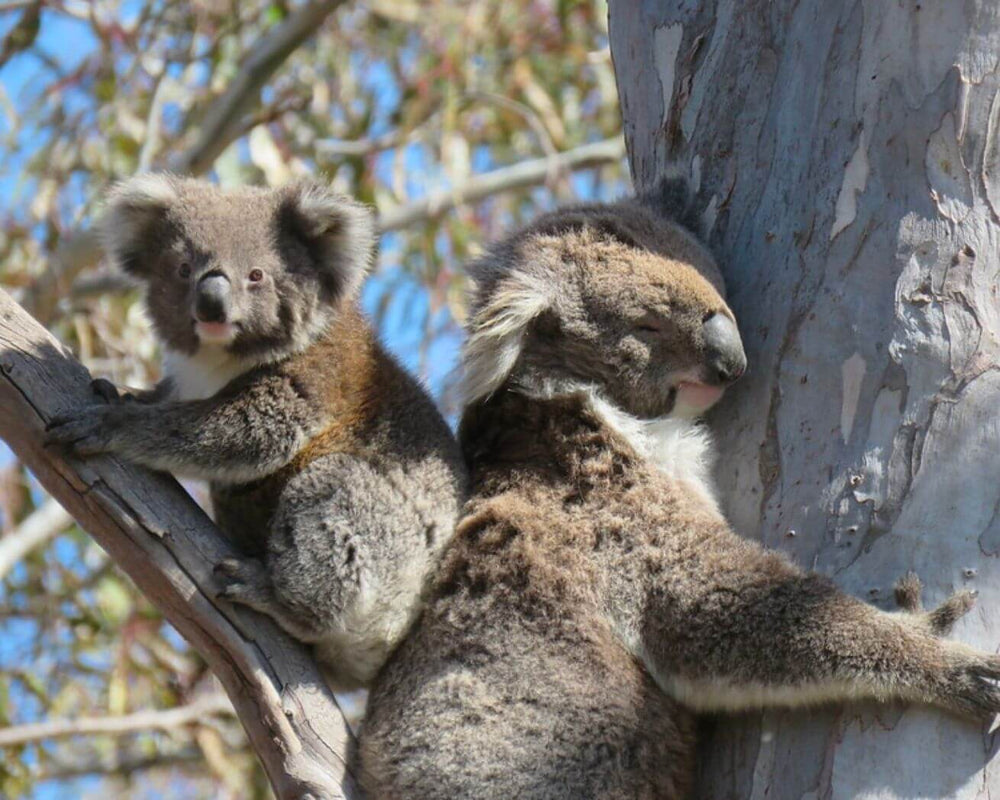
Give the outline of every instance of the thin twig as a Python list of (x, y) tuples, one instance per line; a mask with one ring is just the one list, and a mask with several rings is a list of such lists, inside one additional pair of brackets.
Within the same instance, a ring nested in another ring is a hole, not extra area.
[(169, 84), (167, 80), (166, 69), (161, 69), (159, 73), (154, 77), (155, 85), (147, 116), (144, 139), (138, 159), (138, 171), (142, 172), (150, 170), (162, 143), (161, 124), (161, 119), (165, 98), (166, 89)]
[(147, 710), (119, 716), (95, 717), (85, 717), (74, 719), (59, 719), (8, 727), (0, 729), (0, 747), (18, 746), (43, 740), (85, 735), (124, 735), (149, 730), (173, 730), (218, 715), (234, 715), (230, 701), (222, 694), (213, 694), (198, 699), (186, 705), (166, 710)]
[(73, 519), (57, 501), (50, 499), (29, 515), (14, 531), (0, 538), (0, 581), (31, 551), (47, 542), (71, 526)]
[(534, 133), (546, 157), (553, 157), (558, 154), (558, 150), (550, 134), (541, 118), (535, 110), (523, 103), (495, 93), (480, 91), (473, 91), (466, 96), (470, 100), (480, 100), (503, 108), (522, 117)]
[(173, 752), (156, 752), (151, 755), (144, 753), (123, 753), (79, 754), (59, 755), (47, 758), (45, 763), (32, 776), (38, 781), (61, 780), (91, 775), (110, 775), (126, 777), (138, 772), (155, 769), (181, 768), (203, 763), (203, 757), (200, 749), (195, 746), (188, 746)]
[(615, 138), (579, 147), (552, 157), (527, 160), (514, 165), (474, 176), (446, 191), (435, 192), (423, 200), (388, 210), (379, 214), (379, 226), (382, 231), (395, 231), (417, 223), (437, 218), (458, 205), (477, 202), (498, 193), (540, 185), (546, 182), (553, 173), (596, 167), (621, 161), (626, 154), (623, 140)]
[(233, 140), (234, 131), (240, 130), (240, 120), (259, 100), (260, 90), (291, 54), (315, 33), (330, 14), (343, 4), (344, 0), (314, 0), (305, 4), (275, 28), (259, 39), (250, 50), (250, 54), (222, 96), (215, 101), (200, 125), (197, 141), (177, 159), (172, 168), (179, 172), (199, 174), (208, 169), (217, 157)]
[(352, 140), (330, 139), (320, 139), (315, 142), (314, 148), (318, 156), (324, 159), (330, 159), (348, 157), (362, 157), (376, 154), (385, 150), (392, 149), (408, 142), (417, 135), (418, 131), (410, 131), (394, 130), (380, 136)]

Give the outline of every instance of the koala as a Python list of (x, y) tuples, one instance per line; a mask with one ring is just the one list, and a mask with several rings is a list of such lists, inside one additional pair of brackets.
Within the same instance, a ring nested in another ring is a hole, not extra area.
[(675, 190), (610, 204), (579, 206), (548, 214), (498, 244), (469, 269), (474, 282), (464, 355), (466, 404), (458, 435), (471, 470), (471, 494), (417, 623), (380, 673), (371, 691), (360, 743), (361, 774), (368, 796), (389, 800), (551, 800), (684, 798), (694, 782), (695, 714), (870, 698), (926, 702), (979, 718), (1000, 712), (1000, 658), (942, 638), (973, 603), (970, 593), (957, 594), (931, 612), (921, 610), (919, 580), (909, 575), (897, 588), (902, 611), (885, 612), (839, 591), (828, 578), (798, 568), (784, 555), (734, 533), (720, 511), (711, 481), (712, 443), (698, 419), (745, 370), (747, 360), (716, 262), (696, 236), (667, 214)]
[(357, 296), (374, 247), (374, 223), (367, 208), (312, 182), (271, 190), (252, 188), (223, 191), (203, 181), (151, 174), (126, 181), (112, 191), (100, 229), (110, 259), (144, 285), (147, 310), (163, 353), (165, 379), (151, 392), (122, 396), (106, 381), (94, 386), (106, 402), (84, 407), (51, 423), (49, 439), (84, 456), (107, 452), (137, 464), (209, 482), (217, 523), (244, 555), (216, 565), (221, 597), (270, 615), (295, 638), (311, 644), (334, 689), (365, 687), (415, 618), (430, 575), (452, 534), (467, 480), (464, 461), (456, 439), (424, 390), (382, 348), (357, 307)]

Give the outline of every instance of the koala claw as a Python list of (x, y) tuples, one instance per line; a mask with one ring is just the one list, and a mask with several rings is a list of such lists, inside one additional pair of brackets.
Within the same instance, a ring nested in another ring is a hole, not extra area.
[(125, 404), (139, 402), (139, 398), (130, 391), (121, 391), (114, 384), (107, 380), (102, 378), (91, 380), (91, 389), (96, 396), (104, 403), (109, 404)]
[(895, 585), (895, 598), (901, 609), (913, 615), (929, 628), (934, 636), (943, 636), (949, 633), (957, 621), (975, 605), (975, 591), (961, 591), (952, 595), (931, 611), (925, 613), (921, 600), (923, 586), (918, 576), (912, 571), (902, 577)]
[(922, 612), (922, 595), (923, 587), (918, 575), (914, 571), (909, 571), (897, 581), (894, 587), (894, 594), (897, 605), (906, 612), (917, 613)]
[(250, 558), (227, 558), (217, 563), (212, 572), (219, 586), (216, 597), (220, 599), (254, 605), (268, 599), (271, 594), (270, 582), (263, 564), (259, 560)]
[(55, 417), (48, 424), (46, 430), (46, 445), (66, 448), (75, 454), (83, 456), (94, 455), (109, 451), (110, 435), (107, 406), (90, 406), (72, 413)]
[(946, 700), (959, 711), (970, 716), (983, 719), (991, 719), (1000, 713), (1000, 656), (973, 656), (965, 659), (950, 675), (946, 689)]
[(976, 594), (972, 591), (962, 591), (954, 594), (926, 615), (932, 631), (939, 636), (947, 635), (958, 620), (974, 607), (976, 600)]
[(91, 381), (90, 388), (95, 395), (104, 402), (110, 404), (118, 402), (123, 399), (115, 385), (106, 379), (99, 378)]

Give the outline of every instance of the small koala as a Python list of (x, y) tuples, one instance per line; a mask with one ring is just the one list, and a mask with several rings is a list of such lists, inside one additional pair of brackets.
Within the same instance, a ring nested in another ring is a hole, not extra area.
[(367, 795), (385, 800), (551, 800), (684, 798), (693, 784), (696, 714), (869, 698), (927, 702), (980, 718), (1000, 712), (1000, 657), (941, 638), (973, 604), (970, 593), (957, 594), (929, 613), (920, 608), (920, 583), (910, 575), (897, 587), (902, 612), (887, 613), (843, 593), (828, 578), (799, 569), (784, 555), (734, 533), (720, 512), (710, 478), (711, 440), (697, 420), (746, 369), (745, 353), (715, 260), (693, 234), (664, 215), (683, 192), (665, 184), (662, 192), (609, 205), (578, 206), (549, 214), (498, 244), (469, 269), (475, 282), (464, 354), (467, 404), (458, 434), (471, 469), (471, 495), (417, 623), (372, 686), (359, 746)]
[(456, 440), (424, 390), (384, 351), (357, 307), (357, 296), (374, 247), (374, 223), (368, 209), (313, 182), (269, 190), (250, 187), (226, 192), (205, 182), (164, 175), (145, 175), (124, 182), (112, 190), (100, 229), (111, 260), (144, 285), (147, 309), (164, 355), (164, 379), (152, 392), (121, 397), (108, 381), (95, 381), (95, 389), (108, 402), (85, 407), (50, 423), (49, 438), (81, 455), (111, 453), (137, 464), (209, 481), (217, 523), (246, 557), (226, 560), (215, 567), (223, 598), (269, 614), (294, 637), (314, 645), (317, 657), (335, 689), (366, 686), (415, 619), (430, 575), (451, 535), (466, 486), (465, 465)]

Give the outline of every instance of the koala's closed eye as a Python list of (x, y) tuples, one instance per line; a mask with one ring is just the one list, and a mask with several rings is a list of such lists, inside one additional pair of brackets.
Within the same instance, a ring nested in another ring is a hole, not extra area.
[(641, 333), (647, 333), (658, 334), (663, 333), (666, 329), (666, 323), (663, 318), (651, 312), (644, 315), (635, 321), (633, 325), (634, 330)]

